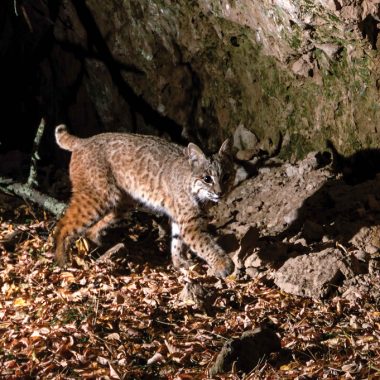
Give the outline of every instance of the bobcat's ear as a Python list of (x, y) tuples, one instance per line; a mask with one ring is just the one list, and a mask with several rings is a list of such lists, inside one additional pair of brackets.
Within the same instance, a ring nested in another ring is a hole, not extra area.
[(223, 155), (224, 154), (230, 156), (232, 155), (232, 140), (230, 139), (226, 139), (221, 146), (218, 153), (219, 155)]
[(187, 156), (191, 165), (193, 165), (201, 162), (207, 159), (206, 158), (206, 157), (202, 150), (197, 145), (193, 143), (189, 143), (187, 147), (184, 150), (185, 155)]

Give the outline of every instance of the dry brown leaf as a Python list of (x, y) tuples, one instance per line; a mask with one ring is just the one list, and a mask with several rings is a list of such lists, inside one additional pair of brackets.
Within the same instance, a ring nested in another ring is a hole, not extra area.
[(164, 361), (165, 359), (163, 355), (161, 353), (157, 352), (152, 356), (152, 357), (147, 360), (147, 365), (151, 365), (155, 363)]

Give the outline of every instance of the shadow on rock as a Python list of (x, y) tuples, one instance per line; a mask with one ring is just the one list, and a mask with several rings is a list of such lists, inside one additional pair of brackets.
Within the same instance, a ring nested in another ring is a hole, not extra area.
[[(346, 246), (353, 244), (371, 253), (380, 248), (380, 240), (376, 229), (374, 236), (370, 236), (370, 229), (380, 225), (380, 176), (376, 176), (374, 179), (352, 185), (348, 184), (343, 178), (332, 178), (327, 180), (316, 192), (306, 199), (296, 213), (288, 228), (277, 236), (281, 239), (288, 238), (296, 234), (310, 243), (324, 241), (332, 239)], [(363, 239), (362, 234), (366, 234), (366, 239)], [(363, 226), (368, 228), (363, 230)]]
[(349, 156), (345, 156), (338, 152), (331, 140), (327, 140), (326, 144), (328, 149), (330, 149), (333, 157), (332, 168), (335, 173), (341, 173), (345, 182), (350, 185), (358, 184), (375, 178), (378, 173), (380, 173), (380, 149), (373, 148), (360, 150)]

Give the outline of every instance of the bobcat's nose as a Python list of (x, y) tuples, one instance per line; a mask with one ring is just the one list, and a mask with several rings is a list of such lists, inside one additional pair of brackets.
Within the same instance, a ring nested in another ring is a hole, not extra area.
[(224, 194), (223, 195), (222, 191), (217, 191), (219, 192), (214, 192), (214, 197), (216, 201), (218, 201), (222, 198)]
[(219, 197), (220, 197), (224, 194), (223, 193), (222, 189), (219, 183), (215, 183), (214, 187), (213, 191), (214, 189), (214, 194)]
[(210, 194), (209, 200), (211, 200), (213, 202), (218, 203), (220, 201), (221, 197), (217, 196), (219, 195), (213, 194), (211, 196)]

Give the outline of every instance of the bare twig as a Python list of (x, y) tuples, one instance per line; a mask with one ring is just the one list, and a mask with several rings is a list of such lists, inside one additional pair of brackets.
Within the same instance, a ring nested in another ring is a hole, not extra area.
[(15, 0), (13, 1), (14, 11), (16, 16), (19, 16), (17, 9), (17, 0)]
[(27, 185), (31, 187), (38, 185), (37, 176), (37, 163), (40, 158), (38, 152), (41, 140), (42, 137), (45, 129), (45, 120), (42, 118), (38, 127), (37, 130), (34, 140), (31, 155), (31, 162), (28, 180), (27, 181)]
[(103, 254), (99, 257), (98, 257), (96, 261), (98, 262), (102, 262), (107, 260), (111, 258), (114, 255), (127, 249), (126, 248), (124, 244), (125, 243), (118, 243), (109, 249)]
[(26, 11), (24, 6), (22, 5), (21, 4), (20, 8), (24, 17), (25, 20), (28, 26), (30, 32), (33, 32), (33, 28), (29, 17)]

